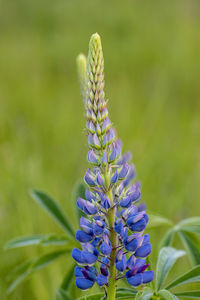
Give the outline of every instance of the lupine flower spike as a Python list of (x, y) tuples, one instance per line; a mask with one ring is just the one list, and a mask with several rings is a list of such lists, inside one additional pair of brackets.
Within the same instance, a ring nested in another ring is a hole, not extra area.
[(81, 96), (83, 100), (84, 104), (86, 104), (86, 58), (84, 54), (79, 54), (77, 58), (77, 68), (78, 78), (81, 94)]
[(81, 217), (80, 222), (81, 229), (76, 232), (76, 238), (81, 244), (82, 250), (77, 248), (73, 249), (72, 256), (79, 266), (75, 268), (76, 283), (77, 287), (83, 290), (89, 289), (96, 283), (101, 287), (105, 288), (108, 300), (115, 299), (116, 287), (119, 279), (126, 278), (127, 282), (134, 287), (151, 282), (154, 277), (154, 272), (146, 269), (150, 266), (146, 262), (147, 256), (151, 253), (152, 249), (149, 239), (149, 234), (143, 234), (148, 222), (148, 216), (142, 208), (136, 205), (141, 196), (141, 187), (139, 182), (131, 183), (135, 176), (135, 170), (134, 165), (129, 163), (131, 157), (130, 152), (122, 155), (121, 150), (121, 143), (117, 136), (115, 131), (109, 118), (104, 92), (104, 61), (100, 37), (97, 33), (92, 35), (89, 45), (89, 52), (87, 60), (86, 93), (86, 113), (89, 150), (87, 156), (88, 161), (90, 165), (85, 174), (84, 178), (87, 188), (85, 195), (85, 199), (79, 198), (77, 201), (78, 208), (85, 213), (85, 217)]

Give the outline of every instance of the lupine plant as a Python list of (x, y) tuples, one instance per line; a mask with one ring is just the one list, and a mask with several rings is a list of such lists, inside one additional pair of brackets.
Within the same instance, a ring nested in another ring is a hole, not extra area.
[[(129, 164), (130, 154), (122, 155), (121, 148), (121, 141), (117, 138), (117, 134), (113, 127), (108, 115), (107, 102), (105, 99), (104, 86), (104, 62), (101, 41), (98, 34), (93, 34), (90, 41), (87, 65), (86, 90), (86, 113), (89, 150), (87, 156), (90, 167), (86, 172), (84, 178), (87, 188), (85, 195), (85, 199), (81, 198), (77, 199), (77, 206), (88, 218), (81, 216), (80, 223), (81, 230), (76, 231), (76, 239), (81, 243), (82, 249), (74, 248), (72, 252), (73, 257), (80, 266), (75, 268), (76, 283), (77, 287), (84, 290), (92, 287), (96, 281), (100, 287), (105, 287), (107, 299), (115, 299), (117, 281), (122, 278), (126, 278), (129, 284), (135, 287), (151, 282), (154, 277), (154, 272), (146, 269), (150, 266), (146, 262), (146, 258), (152, 251), (149, 235), (143, 234), (149, 219), (147, 214), (142, 208), (135, 205), (139, 200), (141, 196), (141, 188), (139, 182), (130, 184), (135, 177), (135, 168), (133, 164)], [(98, 263), (100, 265), (98, 269), (93, 266)]]
[[(72, 264), (70, 268), (66, 268), (66, 273), (56, 293), (56, 300), (78, 300), (125, 299), (147, 300), (154, 299), (160, 300), (187, 299), (200, 299), (200, 290), (191, 290), (191, 283), (200, 284), (200, 254), (199, 249), (200, 217), (195, 217), (184, 220), (174, 226), (172, 221), (154, 214), (146, 215), (144, 204), (137, 205), (141, 195), (141, 184), (137, 182), (132, 182), (135, 178), (136, 174), (134, 165), (130, 163), (131, 157), (129, 152), (122, 154), (122, 145), (112, 124), (109, 117), (104, 91), (104, 63), (101, 42), (99, 35), (93, 34), (90, 41), (88, 58), (81, 54), (77, 59), (79, 83), (82, 97), (86, 111), (86, 124), (89, 148), (87, 155), (89, 167), (84, 176), (84, 184), (82, 181), (76, 185), (73, 198), (80, 228), (75, 232), (65, 213), (54, 199), (43, 192), (34, 189), (30, 194), (33, 198), (57, 223), (64, 230), (64, 235), (51, 234), (47, 235), (40, 234), (17, 238), (7, 243), (6, 249), (35, 245), (43, 247), (57, 247), (53, 251), (25, 262), (13, 269), (10, 275), (11, 283), (8, 289), (9, 294), (21, 283), (37, 271), (48, 265), (63, 255), (72, 256), (78, 265)], [(176, 233), (180, 237), (195, 267), (176, 278), (169, 276), (169, 272), (178, 258), (184, 256), (187, 252), (170, 247)], [(154, 277), (154, 272), (151, 267), (149, 256), (152, 250), (148, 234), (144, 232), (148, 224), (148, 229), (154, 229), (166, 225), (171, 227), (164, 236), (161, 243)], [(94, 284), (101, 291), (93, 294), (86, 290), (93, 288)], [(181, 285), (187, 285), (186, 291), (182, 290), (178, 292), (176, 288)], [(79, 297), (82, 290), (84, 296)]]

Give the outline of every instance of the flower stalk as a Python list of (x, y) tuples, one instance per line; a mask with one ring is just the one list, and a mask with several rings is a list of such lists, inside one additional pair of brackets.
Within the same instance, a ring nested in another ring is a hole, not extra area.
[(117, 250), (117, 234), (115, 230), (114, 231), (115, 215), (115, 209), (116, 209), (113, 205), (112, 192), (110, 192), (109, 199), (110, 199), (112, 208), (110, 209), (108, 217), (108, 221), (110, 230), (110, 241), (112, 245), (112, 250), (110, 256), (110, 265), (109, 272), (110, 272), (109, 276), (107, 293), (108, 297), (108, 300), (112, 300), (115, 299), (116, 289), (116, 280), (117, 272), (115, 265), (115, 261)]
[[(75, 268), (76, 284), (79, 289), (86, 290), (91, 287), (96, 283), (105, 290), (105, 297), (109, 300), (114, 300), (116, 293), (116, 280), (120, 278), (126, 277), (128, 283), (135, 287), (151, 282), (154, 276), (153, 271), (147, 271), (146, 257), (151, 253), (151, 245), (149, 241), (149, 234), (143, 235), (146, 226), (148, 222), (148, 217), (145, 211), (141, 207), (136, 205), (140, 198), (141, 194), (139, 182), (130, 184), (135, 175), (135, 170), (134, 165), (129, 163), (131, 157), (129, 153), (122, 155), (121, 146), (121, 142), (118, 138), (109, 118), (107, 106), (104, 90), (104, 63), (103, 54), (100, 36), (97, 33), (92, 35), (89, 45), (89, 51), (87, 61), (86, 81), (82, 72), (81, 78), (82, 94), (86, 108), (86, 114), (89, 151), (87, 157), (90, 166), (85, 174), (84, 179), (87, 186), (85, 197), (87, 199), (78, 198), (77, 203), (78, 207), (84, 212), (87, 218), (81, 216), (80, 223), (81, 230), (76, 231), (76, 239), (81, 243), (82, 249), (74, 248), (72, 252), (73, 257), (79, 265)], [(84, 59), (79, 57), (79, 71), (83, 72)]]

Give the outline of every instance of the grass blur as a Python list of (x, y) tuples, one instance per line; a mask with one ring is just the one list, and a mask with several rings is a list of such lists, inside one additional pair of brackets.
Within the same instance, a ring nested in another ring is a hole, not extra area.
[[(200, 89), (199, 81), (200, 75), (200, 2), (196, 0), (141, 1), (135, 0), (114, 1), (64, 0), (50, 1), (42, 0), (0, 0), (0, 194), (0, 226), (1, 230), (0, 249), (10, 239), (20, 235), (56, 232), (55, 225), (29, 197), (28, 190), (32, 188), (39, 188), (54, 196), (62, 205), (73, 223), (75, 219), (71, 198), (73, 184), (83, 175), (87, 165), (86, 159), (87, 143), (85, 132), (84, 108), (80, 99), (77, 81), (75, 59), (79, 52), (87, 52), (90, 35), (97, 31), (102, 37), (105, 62), (106, 96), (110, 99), (109, 106), (111, 118), (123, 142), (125, 150), (131, 149), (139, 178), (143, 186), (143, 198), (149, 209), (175, 220), (199, 214), (200, 184), (200, 103), (199, 99)], [(1, 299), (14, 299), (47, 300), (52, 299), (65, 271), (72, 260), (68, 261), (63, 257), (60, 262), (34, 276), (9, 297), (5, 295), (7, 275), (14, 265), (41, 253), (42, 249), (33, 247), (6, 252), (2, 251), (0, 257), (0, 283)]]

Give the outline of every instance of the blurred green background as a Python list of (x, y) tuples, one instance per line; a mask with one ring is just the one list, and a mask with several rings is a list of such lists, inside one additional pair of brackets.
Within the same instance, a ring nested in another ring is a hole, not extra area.
[[(79, 52), (87, 53), (90, 35), (96, 31), (102, 36), (105, 64), (106, 94), (109, 100), (109, 107), (111, 118), (124, 144), (124, 150), (130, 149), (133, 153), (133, 160), (143, 187), (143, 198), (149, 209), (175, 220), (199, 214), (200, 182), (200, 82), (200, 1), (196, 0), (141, 1), (131, 0), (116, 1), (112, 0), (56, 0), (0, 0), (0, 229), (1, 233), (0, 246), (1, 250), (7, 240), (20, 235), (56, 232), (56, 225), (29, 197), (28, 190), (32, 188), (40, 188), (57, 198), (74, 224), (75, 218), (71, 198), (73, 185), (84, 173), (87, 167), (86, 157), (87, 143), (84, 129), (85, 123), (83, 105), (81, 101), (77, 81), (75, 59)], [(4, 294), (7, 286), (6, 276), (14, 265), (42, 252), (41, 248), (27, 248), (6, 252), (0, 250), (0, 299), (16, 299), (45, 300), (54, 299), (55, 291), (71, 261), (64, 258), (33, 277), (21, 286), (9, 298)]]

